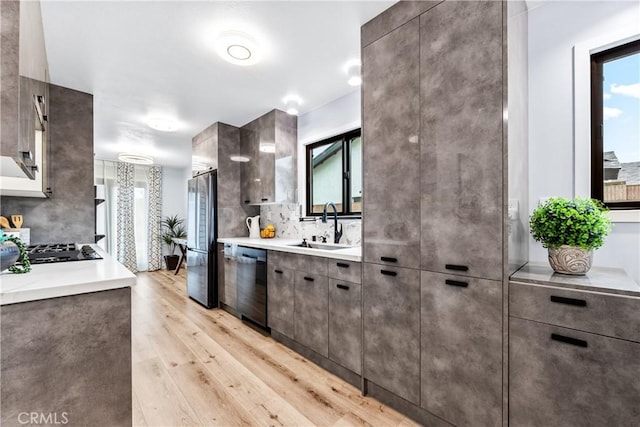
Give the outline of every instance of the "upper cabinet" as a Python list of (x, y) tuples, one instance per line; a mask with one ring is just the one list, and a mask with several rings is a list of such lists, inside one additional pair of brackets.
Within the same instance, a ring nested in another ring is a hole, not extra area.
[(240, 128), (240, 154), (234, 159), (242, 162), (241, 171), (241, 191), (242, 203), (249, 205), (254, 205), (266, 203), (295, 203), (297, 198), (297, 175), (296, 171), (297, 159), (297, 117), (278, 110), (273, 110)]
[(0, 50), (2, 54), (2, 60), (0, 64), (1, 111), (0, 146), (0, 158), (2, 166), (2, 195), (29, 196), (44, 197), (50, 190), (49, 184), (48, 149), (46, 127), (48, 105), (48, 76), (46, 55), (39, 2), (3, 1), (0, 7), (2, 21)]

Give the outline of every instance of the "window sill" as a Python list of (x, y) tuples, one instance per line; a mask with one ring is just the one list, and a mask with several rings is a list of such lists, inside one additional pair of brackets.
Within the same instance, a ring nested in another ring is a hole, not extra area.
[[(322, 217), (323, 216), (319, 215), (317, 216), (310, 216), (302, 217), (298, 220), (301, 222), (310, 221), (321, 221)], [(338, 220), (359, 220), (362, 218), (361, 215), (350, 215), (346, 216), (337, 216)], [(328, 213), (328, 218), (327, 220), (333, 221), (333, 215), (332, 213)]]
[(640, 223), (640, 210), (610, 210), (609, 213), (609, 217), (613, 223)]

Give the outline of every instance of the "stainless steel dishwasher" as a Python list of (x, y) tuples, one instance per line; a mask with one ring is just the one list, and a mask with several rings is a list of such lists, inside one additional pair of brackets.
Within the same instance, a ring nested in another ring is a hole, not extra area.
[(264, 328), (267, 328), (267, 283), (266, 250), (239, 246), (236, 253), (236, 258), (237, 308), (238, 312), (243, 319), (249, 320)]

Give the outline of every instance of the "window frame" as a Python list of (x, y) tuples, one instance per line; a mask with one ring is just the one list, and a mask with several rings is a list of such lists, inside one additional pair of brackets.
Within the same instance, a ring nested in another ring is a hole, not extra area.
[(362, 135), (361, 128), (357, 128), (307, 145), (305, 147), (305, 161), (306, 169), (305, 173), (306, 185), (306, 196), (305, 205), (307, 217), (315, 217), (322, 216), (323, 213), (313, 212), (313, 188), (312, 151), (316, 148), (338, 142), (342, 143), (342, 168), (341, 172), (342, 176), (342, 210), (336, 214), (340, 217), (360, 218), (363, 211), (351, 211), (351, 181), (352, 175), (350, 170), (352, 153), (351, 152), (351, 141), (359, 136), (362, 143)]
[(604, 85), (604, 63), (631, 55), (640, 53), (640, 39), (637, 39), (590, 55), (590, 84), (591, 102), (590, 106), (591, 114), (591, 142), (590, 146), (591, 156), (590, 174), (591, 178), (591, 197), (600, 201), (611, 210), (640, 210), (640, 201), (604, 202), (604, 146), (603, 135), (604, 113), (603, 99)]

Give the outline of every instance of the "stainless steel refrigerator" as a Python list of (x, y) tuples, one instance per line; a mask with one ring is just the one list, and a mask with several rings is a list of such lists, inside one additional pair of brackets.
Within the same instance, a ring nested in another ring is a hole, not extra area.
[(208, 308), (218, 307), (217, 266), (216, 246), (217, 232), (217, 171), (213, 170), (196, 176), (188, 182), (187, 247), (187, 292), (189, 297)]

